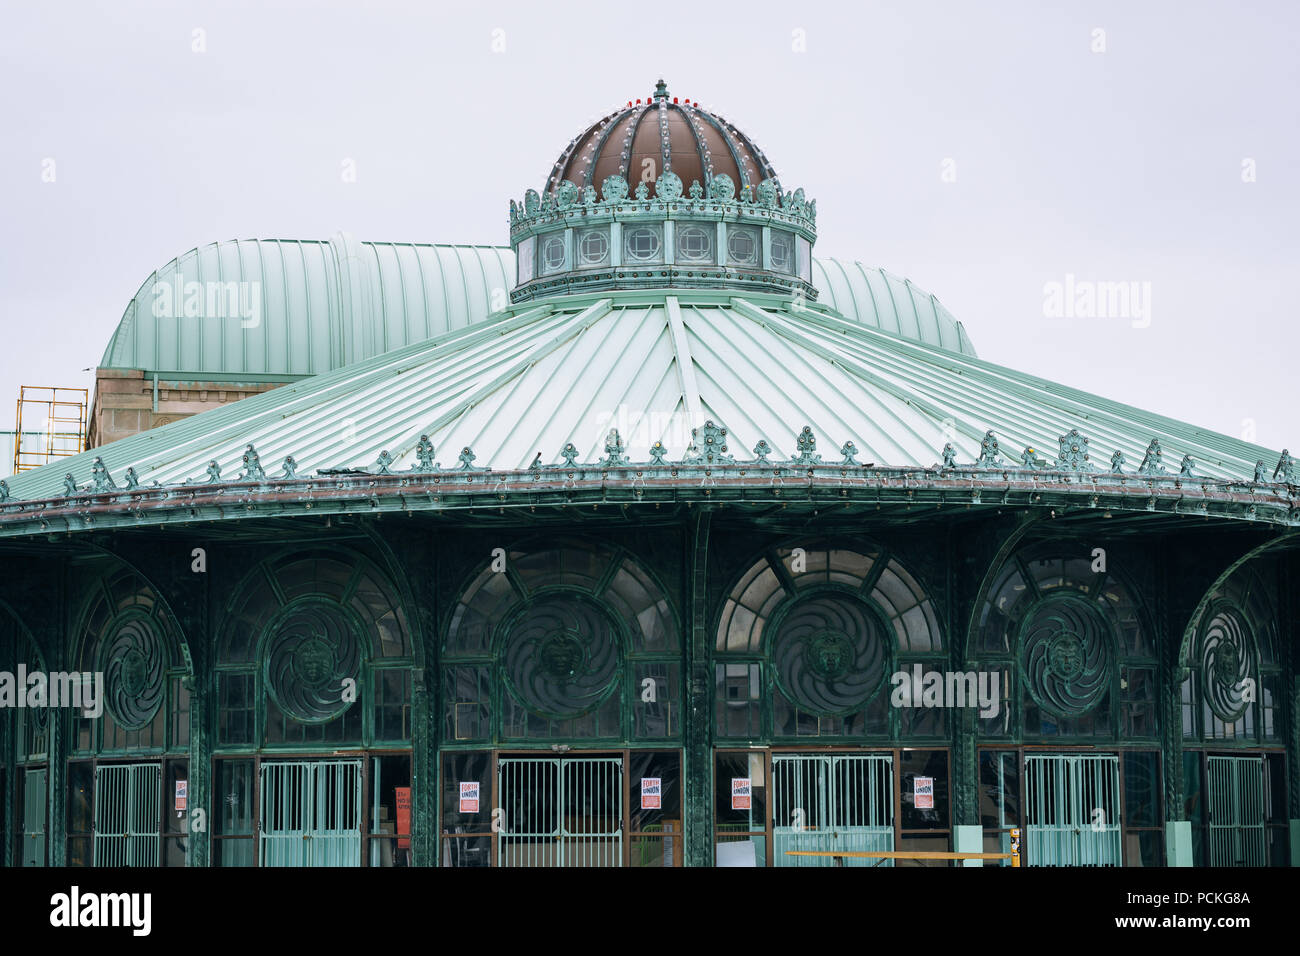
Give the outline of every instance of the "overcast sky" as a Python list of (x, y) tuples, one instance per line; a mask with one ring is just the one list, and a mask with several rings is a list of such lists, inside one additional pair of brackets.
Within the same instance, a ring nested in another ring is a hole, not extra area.
[[(1115, 3), (972, 2), (672, 4), (183, 2), (3, 3), (0, 63), (0, 431), (9, 430), (19, 384), (92, 386), (92, 373), (130, 298), (153, 269), (200, 244), (231, 238), (327, 238), (342, 228), (363, 240), (505, 244), (509, 200), (540, 186), (569, 139), (613, 107), (652, 92), (655, 79), (721, 113), (760, 144), (784, 181), (818, 200), (818, 255), (860, 260), (909, 277), (963, 321), (981, 357), (1274, 448), (1300, 447), (1297, 290), (1300, 286), (1300, 3), (1119, 2)], [(1071, 283), (1085, 313), (1088, 283), (1136, 283), (1128, 314), (1053, 316), (1052, 283)], [(355, 183), (340, 174), (345, 159), (355, 163)]]

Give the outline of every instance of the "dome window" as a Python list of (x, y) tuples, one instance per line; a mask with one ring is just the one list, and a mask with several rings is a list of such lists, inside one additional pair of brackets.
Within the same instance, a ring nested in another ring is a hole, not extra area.
[(785, 272), (793, 272), (793, 246), (791, 234), (773, 231), (771, 238), (771, 266), (774, 271)]
[(607, 233), (603, 230), (594, 230), (582, 234), (579, 240), (579, 252), (582, 265), (587, 266), (601, 265), (608, 261), (609, 251), (609, 241)]
[(752, 265), (756, 263), (758, 246), (756, 233), (753, 229), (738, 227), (729, 229), (727, 246), (730, 261), (736, 264)]
[(702, 228), (692, 226), (680, 229), (677, 234), (677, 257), (680, 262), (708, 262), (713, 260), (713, 238), (709, 231)]
[(546, 238), (542, 247), (542, 264), (544, 272), (549, 273), (563, 269), (565, 264), (565, 243), (562, 235), (556, 235)]
[(534, 276), (534, 260), (535, 238), (529, 236), (519, 244), (516, 258), (517, 264), (517, 282), (521, 285), (532, 280)]
[(659, 229), (648, 227), (638, 227), (627, 232), (625, 242), (625, 255), (630, 260), (642, 262), (657, 261), (661, 257), (662, 243)]

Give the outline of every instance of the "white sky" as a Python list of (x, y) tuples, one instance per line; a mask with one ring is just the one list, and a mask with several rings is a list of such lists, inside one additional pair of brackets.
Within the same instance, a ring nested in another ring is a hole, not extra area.
[[(787, 186), (818, 200), (819, 254), (883, 265), (937, 296), (965, 325), (981, 357), (1262, 444), (1298, 449), (1296, 289), (1300, 287), (1300, 54), (1300, 4), (966, 2), (665, 4), (188, 2), (6, 3), (0, 23), (0, 431), (9, 430), (19, 384), (86, 385), (130, 297), (154, 268), (200, 244), (231, 238), (327, 238), (341, 228), (364, 240), (506, 243), (508, 200), (538, 187), (570, 138), (613, 106), (651, 93), (655, 79), (723, 114), (763, 147)], [(1150, 318), (1046, 318), (1044, 283), (1077, 280), (1150, 283)], [(355, 160), (357, 182), (342, 182), (343, 160)], [(194, 29), (205, 30), (206, 52), (192, 51)], [(42, 182), (43, 161), (53, 158), (56, 181)], [(1245, 159), (1254, 160), (1256, 182), (1242, 182)], [(1104, 30), (1105, 53), (1092, 52), (1096, 28)]]

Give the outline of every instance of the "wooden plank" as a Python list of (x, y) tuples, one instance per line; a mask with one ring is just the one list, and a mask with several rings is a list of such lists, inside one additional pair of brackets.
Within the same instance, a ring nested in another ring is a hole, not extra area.
[(855, 858), (961, 860), (970, 859), (1009, 859), (1014, 855), (1010, 853), (969, 853), (937, 851), (786, 851), (786, 855), (841, 857)]

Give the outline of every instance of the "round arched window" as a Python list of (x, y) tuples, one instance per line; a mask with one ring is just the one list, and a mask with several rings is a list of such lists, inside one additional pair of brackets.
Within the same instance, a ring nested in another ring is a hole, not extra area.
[(757, 262), (758, 239), (755, 231), (748, 228), (739, 227), (728, 230), (727, 245), (728, 255), (731, 262), (741, 265), (751, 265)]
[(772, 268), (778, 271), (785, 272), (793, 272), (793, 243), (790, 235), (782, 232), (773, 232), (771, 238), (771, 260)]
[(625, 253), (628, 259), (638, 261), (654, 261), (660, 256), (662, 243), (658, 229), (646, 227), (639, 227), (627, 231), (625, 242)]
[(564, 241), (561, 236), (554, 236), (545, 240), (542, 249), (543, 267), (548, 273), (563, 268), (565, 258)]
[(677, 253), (679, 261), (686, 262), (705, 262), (713, 260), (713, 239), (710, 231), (696, 226), (689, 226), (679, 229), (677, 236)]
[(607, 261), (609, 252), (609, 242), (607, 234), (603, 231), (592, 231), (582, 234), (579, 240), (579, 251), (583, 265), (598, 265)]

